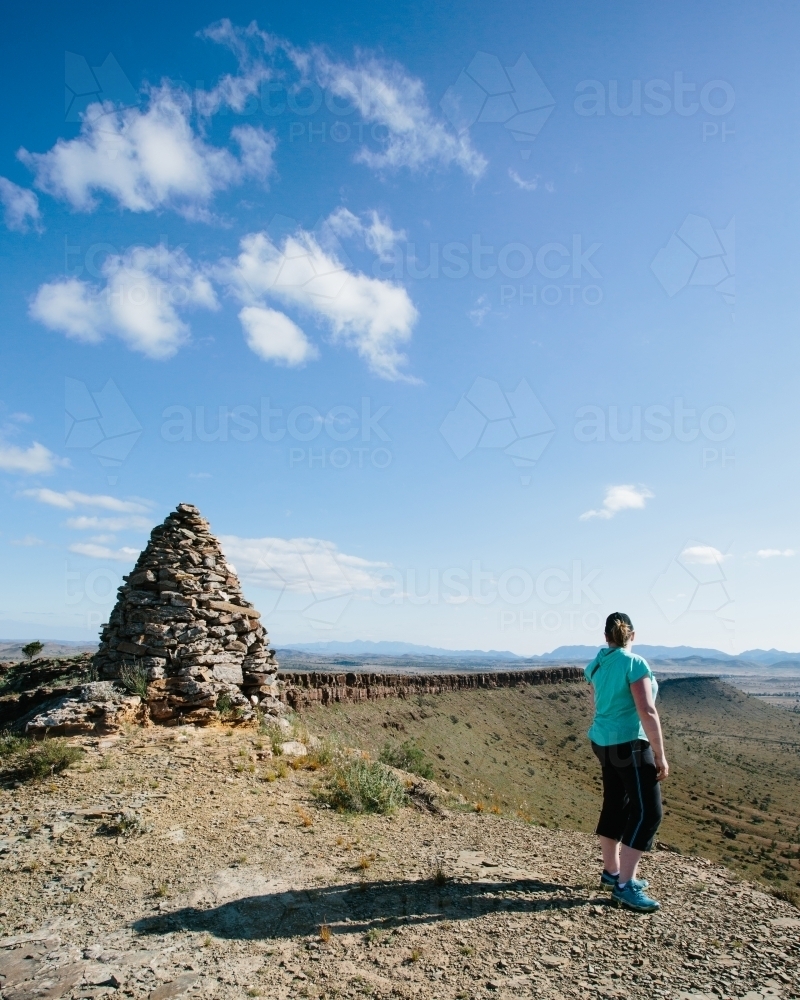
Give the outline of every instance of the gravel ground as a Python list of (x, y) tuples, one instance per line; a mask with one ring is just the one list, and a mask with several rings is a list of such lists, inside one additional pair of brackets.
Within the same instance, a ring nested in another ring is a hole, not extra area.
[(0, 790), (0, 996), (5, 1000), (36, 998), (141, 997), (372, 997), (467, 998), (496, 997), (744, 998), (751, 1000), (800, 997), (800, 912), (711, 862), (660, 851), (646, 857), (641, 870), (664, 909), (651, 917), (616, 910), (598, 885), (599, 857), (592, 837), (534, 826), (517, 819), (417, 796), (394, 816), (342, 817), (322, 807), (312, 793), (323, 773), (285, 768), (249, 729), (134, 729), (116, 739), (88, 742), (85, 762), (40, 784)]

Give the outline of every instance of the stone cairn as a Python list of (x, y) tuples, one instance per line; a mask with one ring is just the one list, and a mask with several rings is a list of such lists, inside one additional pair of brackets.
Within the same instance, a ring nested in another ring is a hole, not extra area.
[(255, 705), (268, 714), (279, 715), (283, 707), (278, 697), (277, 664), (264, 627), (259, 623), (260, 614), (244, 597), (235, 571), (227, 564), (219, 543), (196, 507), (183, 503), (152, 531), (147, 545), (119, 592), (118, 600), (102, 633), (100, 647), (94, 660), (99, 678), (109, 680), (130, 678), (131, 672), (146, 671), (148, 712), (154, 722), (202, 722), (212, 720), (223, 707), (233, 709), (239, 719), (251, 716)]

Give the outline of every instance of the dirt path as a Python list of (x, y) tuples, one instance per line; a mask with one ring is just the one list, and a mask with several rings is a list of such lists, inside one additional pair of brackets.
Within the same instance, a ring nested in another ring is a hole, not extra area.
[[(290, 770), (276, 778), (276, 761), (259, 759), (258, 737), (250, 730), (153, 729), (91, 746), (85, 763), (41, 785), (0, 792), (0, 995), (4, 999), (118, 997), (345, 997), (384, 996), (431, 998), (533, 997), (716, 997), (800, 997), (800, 912), (708, 862), (656, 851), (643, 867), (665, 909), (652, 918), (614, 910), (597, 884), (599, 864), (591, 836), (537, 827), (517, 819), (452, 809), (439, 812), (411, 806), (392, 816), (344, 818), (319, 806), (311, 791), (321, 774)], [(127, 810), (127, 833), (115, 832), (116, 816)]]

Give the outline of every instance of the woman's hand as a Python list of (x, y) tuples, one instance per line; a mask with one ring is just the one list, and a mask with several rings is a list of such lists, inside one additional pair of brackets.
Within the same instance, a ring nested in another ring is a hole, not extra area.
[(655, 758), (656, 773), (657, 781), (660, 782), (666, 779), (669, 774), (669, 766), (666, 758), (663, 754)]

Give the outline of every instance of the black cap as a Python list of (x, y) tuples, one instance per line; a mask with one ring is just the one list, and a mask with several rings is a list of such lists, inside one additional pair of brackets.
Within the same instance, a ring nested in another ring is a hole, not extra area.
[(633, 624), (630, 618), (627, 614), (619, 612), (614, 612), (607, 617), (605, 625), (605, 632), (609, 633), (613, 627), (616, 621), (621, 622), (626, 625), (632, 630), (634, 629)]

